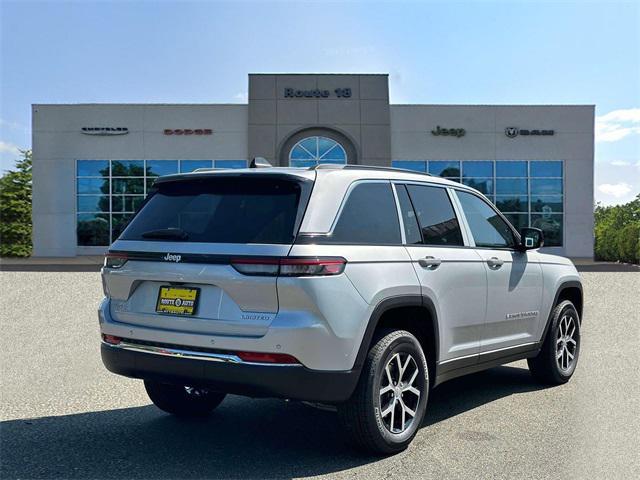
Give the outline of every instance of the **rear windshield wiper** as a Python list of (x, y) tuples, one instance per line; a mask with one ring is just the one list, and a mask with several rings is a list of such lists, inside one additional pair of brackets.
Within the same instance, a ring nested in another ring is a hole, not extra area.
[(179, 228), (167, 228), (163, 229), (152, 230), (142, 233), (142, 238), (151, 238), (173, 240), (187, 240), (189, 237), (188, 233), (183, 230)]

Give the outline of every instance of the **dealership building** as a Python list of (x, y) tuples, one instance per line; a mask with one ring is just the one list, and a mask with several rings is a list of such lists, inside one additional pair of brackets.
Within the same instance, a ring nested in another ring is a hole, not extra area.
[(136, 209), (157, 176), (208, 167), (241, 169), (254, 157), (265, 157), (272, 165), (306, 167), (321, 163), (393, 166), (442, 176), (473, 186), (487, 195), (516, 227), (535, 226), (545, 230), (546, 251), (574, 257), (593, 257), (594, 105), (390, 105), (387, 74), (250, 74), (247, 104), (40, 104), (32, 106), (33, 156), (33, 239), (35, 256), (70, 256), (103, 254)]

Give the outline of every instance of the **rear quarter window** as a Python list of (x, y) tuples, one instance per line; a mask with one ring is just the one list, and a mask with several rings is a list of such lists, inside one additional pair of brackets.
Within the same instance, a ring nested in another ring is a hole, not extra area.
[(401, 244), (401, 235), (395, 199), (389, 182), (381, 183), (366, 183), (357, 184), (349, 193), (336, 224), (332, 234), (327, 240), (332, 243), (357, 244)]

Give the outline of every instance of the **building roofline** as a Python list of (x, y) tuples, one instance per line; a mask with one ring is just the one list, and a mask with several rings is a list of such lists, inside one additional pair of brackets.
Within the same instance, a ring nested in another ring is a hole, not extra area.
[[(51, 106), (168, 106), (191, 107), (205, 107), (226, 106), (247, 107), (249, 103), (126, 103), (118, 102), (112, 103), (106, 102), (102, 103), (96, 102), (80, 102), (76, 103), (32, 103), (32, 107)], [(597, 104), (432, 104), (418, 103), (414, 104), (402, 103), (403, 104), (390, 103), (389, 107), (590, 107), (595, 108)]]
[(112, 103), (106, 102), (102, 103), (96, 102), (80, 102), (78, 103), (32, 103), (31, 105), (35, 107), (42, 106), (192, 106), (232, 106), (247, 107), (249, 103), (126, 103), (118, 102)]
[(414, 107), (418, 106), (431, 107), (596, 107), (596, 104), (524, 104), (502, 104), (498, 103), (494, 104), (433, 104), (417, 103), (413, 104), (405, 103), (390, 103), (390, 106), (395, 107)]
[(266, 73), (263, 72), (259, 73), (248, 73), (248, 75), (258, 76), (263, 75), (275, 75), (298, 76), (385, 76), (389, 77), (389, 73), (342, 73), (338, 72), (328, 73), (298, 73), (278, 72)]

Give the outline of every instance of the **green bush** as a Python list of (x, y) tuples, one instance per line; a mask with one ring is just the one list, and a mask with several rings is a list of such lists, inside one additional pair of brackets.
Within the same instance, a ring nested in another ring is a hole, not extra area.
[(15, 169), (7, 171), (0, 179), (0, 256), (21, 257), (27, 257), (31, 255), (32, 249), (32, 221), (31, 217), (32, 207), (32, 159), (31, 150), (21, 151), (22, 158), (17, 160)]
[(636, 199), (626, 204), (608, 207), (597, 205), (595, 211), (595, 256), (596, 260), (616, 261), (640, 264), (640, 194)]

